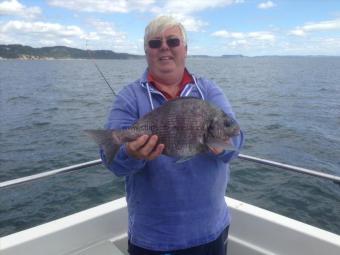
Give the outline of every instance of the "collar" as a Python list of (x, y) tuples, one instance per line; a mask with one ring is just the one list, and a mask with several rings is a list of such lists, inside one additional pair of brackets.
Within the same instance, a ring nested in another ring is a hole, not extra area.
[(147, 74), (147, 81), (151, 84), (167, 98), (168, 100), (173, 99), (179, 97), (185, 86), (186, 85), (193, 82), (193, 78), (191, 74), (188, 72), (186, 68), (185, 68), (181, 82), (178, 85), (179, 89), (175, 97), (173, 97), (169, 94), (160, 88), (160, 87), (157, 82), (154, 78), (150, 73), (149, 71)]

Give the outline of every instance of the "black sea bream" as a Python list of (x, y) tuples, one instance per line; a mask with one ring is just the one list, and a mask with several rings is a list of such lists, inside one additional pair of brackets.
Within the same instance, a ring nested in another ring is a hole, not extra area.
[(158, 143), (165, 144), (163, 154), (174, 157), (184, 159), (189, 158), (199, 153), (208, 151), (210, 147), (221, 147), (225, 148), (230, 145), (230, 138), (239, 134), (240, 130), (239, 126), (234, 119), (206, 101), (200, 99), (189, 97), (185, 97), (169, 101), (140, 118), (133, 126), (127, 129), (119, 130), (85, 130), (103, 149), (109, 163), (112, 161), (120, 145), (134, 140), (144, 134), (151, 135), (156, 134), (159, 138)]

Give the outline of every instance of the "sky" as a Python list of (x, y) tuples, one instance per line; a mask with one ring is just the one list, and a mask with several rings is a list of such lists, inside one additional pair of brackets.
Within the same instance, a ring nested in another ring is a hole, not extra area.
[(144, 54), (143, 41), (145, 27), (151, 20), (160, 15), (171, 15), (178, 19), (183, 24), (187, 31), (188, 41), (188, 55), (206, 55), (215, 56), (241, 54), (247, 56), (278, 55), (329, 55), (340, 56), (340, 0), (186, 0), (43, 0), (0, 0), (0, 44), (21, 44), (36, 47), (63, 45), (76, 48), (97, 50), (102, 49), (135, 54)]

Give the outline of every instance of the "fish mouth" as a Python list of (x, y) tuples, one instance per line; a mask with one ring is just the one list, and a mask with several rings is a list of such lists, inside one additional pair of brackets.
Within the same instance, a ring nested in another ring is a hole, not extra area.
[(221, 145), (223, 145), (223, 147), (230, 147), (228, 146), (232, 145), (231, 137), (230, 137), (226, 139), (221, 141)]
[(234, 131), (233, 136), (237, 136), (241, 134), (241, 132), (239, 128), (238, 129)]
[(231, 134), (230, 137), (236, 136), (240, 135), (241, 131), (240, 132), (240, 127), (239, 126), (235, 126), (234, 129), (233, 127), (230, 133)]
[(209, 146), (214, 147), (218, 147), (225, 148), (230, 146), (231, 145), (232, 145), (231, 137), (229, 137), (225, 139), (219, 139), (214, 141), (213, 139), (213, 141), (209, 141)]

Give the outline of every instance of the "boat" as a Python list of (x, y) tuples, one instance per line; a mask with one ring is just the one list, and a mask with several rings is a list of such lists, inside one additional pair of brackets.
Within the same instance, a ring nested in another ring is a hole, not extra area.
[[(0, 255), (88, 255), (92, 254), (99, 255), (113, 254), (120, 255), (127, 254), (127, 206), (126, 201), (124, 197), (32, 228), (11, 234), (0, 238)], [(230, 209), (232, 217), (232, 223), (229, 231), (228, 248), (228, 255), (253, 255), (268, 254), (311, 255), (315, 254), (336, 255), (340, 254), (340, 235), (318, 228), (229, 197), (224, 197)], [(240, 158), (246, 160), (311, 175), (340, 183), (340, 177), (311, 170), (240, 154)], [(6, 182), (0, 183), (0, 189), (26, 182), (66, 172), (74, 171), (101, 163), (100, 159), (80, 164)]]

